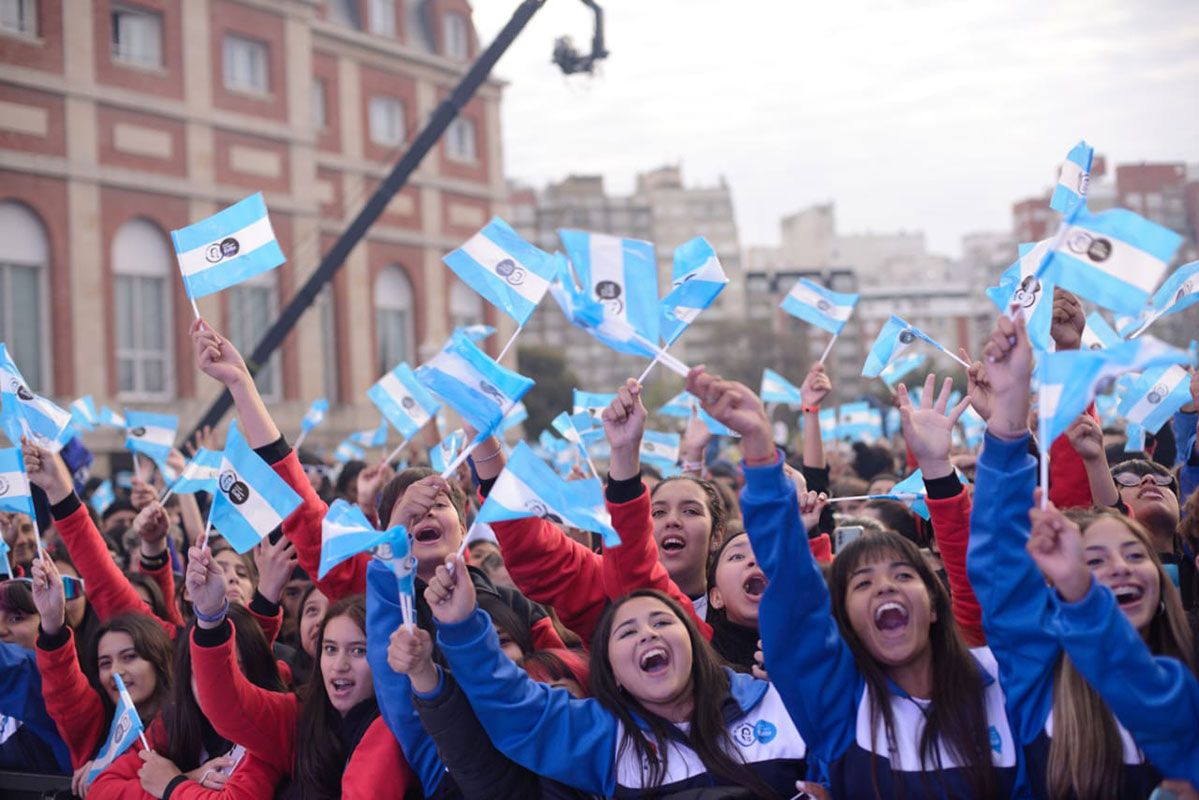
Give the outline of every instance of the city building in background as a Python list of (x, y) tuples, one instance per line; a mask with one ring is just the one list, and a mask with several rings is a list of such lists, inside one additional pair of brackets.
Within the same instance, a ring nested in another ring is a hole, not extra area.
[[(202, 301), (199, 310), (243, 349), (250, 349), (466, 69), (479, 48), (467, 0), (70, 0), (12, 0), (0, 15), (0, 236), (7, 245), (0, 261), (0, 334), (33, 387), (65, 403), (86, 393), (101, 403), (179, 413), (184, 427), (198, 416), (215, 395), (215, 386), (194, 373), (187, 331), (192, 317), (168, 234), (260, 189), (265, 194), (274, 230), (289, 261), (279, 269)], [(374, 425), (378, 417), (363, 394), (376, 377), (402, 359), (414, 362), (436, 350), (455, 324), (485, 322), (501, 326), (500, 340), (512, 327), (442, 265), (440, 258), (483, 225), (506, 199), (499, 122), (500, 84), (491, 80), (460, 115), (259, 376), (260, 387), (285, 433), (294, 436), (304, 409), (315, 397), (328, 396), (334, 411), (311, 441), (328, 446), (342, 432)]]

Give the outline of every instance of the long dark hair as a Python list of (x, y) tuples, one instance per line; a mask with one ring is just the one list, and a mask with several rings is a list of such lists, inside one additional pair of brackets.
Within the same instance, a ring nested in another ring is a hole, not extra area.
[[(106, 728), (116, 710), (107, 689), (99, 680), (98, 649), (100, 641), (106, 633), (117, 632), (128, 634), (132, 640), (135, 652), (154, 666), (156, 685), (154, 693), (139, 711), (143, 723), (148, 727), (151, 720), (162, 708), (171, 691), (173, 680), (172, 664), (173, 658), (173, 647), (169, 636), (158, 621), (142, 613), (125, 613), (112, 618), (98, 628), (87, 645), (81, 652), (81, 662), (86, 676), (100, 698), (104, 709)], [(97, 744), (98, 751), (103, 742)]]
[(535, 648), (531, 629), (525, 620), (503, 599), (484, 591), (478, 595), (478, 606), (487, 613), (494, 625), (507, 633), (512, 640), (520, 649), (523, 655), (527, 655), (533, 652)]
[[(722, 706), (730, 691), (730, 680), (717, 655), (682, 608), (667, 595), (656, 590), (640, 589), (629, 594), (607, 607), (599, 621), (593, 638), (590, 659), (590, 685), (592, 696), (619, 720), (624, 732), (618, 751), (618, 759), (632, 746), (639, 764), (648, 765), (649, 789), (659, 788), (667, 772), (668, 743), (679, 738), (680, 732), (673, 724), (652, 712), (618, 685), (609, 658), (609, 640), (617, 613), (624, 604), (635, 598), (645, 597), (655, 599), (667, 607), (686, 629), (691, 646), (693, 708), (689, 732), (684, 735), (687, 743), (703, 763), (708, 772), (732, 784), (748, 788), (758, 797), (778, 797), (772, 788), (747, 766), (728, 754), (740, 752), (728, 734)], [(636, 719), (642, 719), (649, 729), (649, 737), (642, 730)]]
[(303, 701), (299, 715), (293, 774), (298, 798), (339, 798), (341, 794), (341, 782), (347, 757), (340, 738), (332, 732), (340, 729), (341, 721), (338, 711), (332, 706), (326, 690), (320, 662), (327, 627), (332, 620), (343, 616), (347, 617), (365, 633), (367, 629), (365, 601), (364, 596), (360, 594), (343, 598), (330, 606), (321, 624), (312, 672), (303, 693)]
[(703, 491), (711, 520), (711, 529), (709, 535), (709, 541), (714, 535), (722, 538), (725, 534), (728, 521), (728, 510), (720, 493), (714, 482), (685, 475), (679, 475), (667, 478), (656, 484), (651, 492), (651, 500), (660, 490), (664, 486), (677, 481), (687, 481), (696, 485)]
[(169, 619), (165, 598), (158, 582), (148, 575), (141, 572), (129, 572), (124, 575), (135, 590), (143, 589), (149, 597), (147, 605), (151, 613), (156, 617), (162, 620)]
[(975, 797), (994, 797), (1001, 791), (993, 767), (983, 681), (980, 668), (961, 639), (953, 617), (949, 596), (940, 580), (932, 573), (915, 544), (895, 532), (868, 532), (845, 547), (834, 559), (828, 583), (833, 614), (868, 688), (871, 725), (871, 773), (877, 795), (879, 791), (874, 733), (880, 718), (884, 724), (890, 751), (895, 741), (894, 715), (886, 671), (865, 647), (849, 620), (846, 601), (851, 575), (865, 562), (896, 559), (908, 563), (919, 577), (929, 595), (934, 619), (929, 628), (929, 645), (932, 650), (933, 689), (918, 750), (922, 764), (930, 764), (941, 771), (939, 744), (963, 767)]
[[(174, 664), (174, 682), (169, 699), (161, 712), (166, 736), (166, 745), (162, 754), (185, 773), (201, 765), (201, 753), (204, 745), (202, 732), (206, 726), (207, 720), (195, 698), (191, 687), (192, 673), (191, 649), (188, 645), (194, 623), (177, 636)], [(273, 654), (257, 621), (247, 610), (236, 604), (229, 607), (228, 616), (233, 625), (236, 651), (241, 671), (251, 683), (269, 691), (285, 692), (286, 688), (281, 680)], [(210, 757), (221, 754), (209, 753)]]

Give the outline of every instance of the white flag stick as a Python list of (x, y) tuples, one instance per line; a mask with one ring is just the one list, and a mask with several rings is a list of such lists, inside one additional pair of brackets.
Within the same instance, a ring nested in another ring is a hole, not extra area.
[(523, 329), (524, 325), (520, 324), (504, 346), (495, 360), (500, 363), (516, 339)]
[(827, 503), (836, 503), (852, 501), (882, 499), (894, 499), (886, 495), (857, 495), (859, 496), (836, 497), (828, 498)]
[(947, 349), (942, 350), (952, 358), (968, 370), (973, 366), (968, 362), (961, 358), (960, 356), (956, 355)]
[(447, 479), (452, 476), (462, 463), (464, 463), (469, 456), (483, 440), (483, 438), (478, 438), (468, 446), (464, 448), (446, 468), (441, 474), (442, 479)]
[(640, 386), (644, 381), (655, 365), (658, 363), (660, 355), (655, 355), (654, 359), (650, 363), (645, 369), (637, 381)]
[(403, 449), (408, 443), (408, 439), (402, 439), (399, 445), (384, 458), (382, 462), (384, 464), (389, 464), (397, 458)]
[(207, 517), (204, 531), (201, 538), (196, 546), (202, 551), (207, 545), (209, 534), (212, 526), (211, 515), (212, 509), (210, 505), (209, 513)]
[(403, 619), (403, 623), (407, 629), (409, 633), (413, 633), (414, 621), (414, 610), (412, 606), (412, 597), (406, 593), (400, 593), (400, 602)]
[(293, 445), (293, 450), (298, 452), (307, 435), (308, 431), (302, 429), (301, 432), (295, 441)]
[(827, 358), (833, 346), (839, 337), (839, 333), (835, 333), (828, 343), (819, 359), (818, 363), (823, 364)]
[(168, 487), (162, 496), (158, 501), (160, 505), (165, 504), (165, 503), (173, 493), (173, 485), (172, 487)]
[(197, 304), (194, 298), (189, 295), (189, 300), (194, 312), (196, 318), (200, 320), (201, 316)]

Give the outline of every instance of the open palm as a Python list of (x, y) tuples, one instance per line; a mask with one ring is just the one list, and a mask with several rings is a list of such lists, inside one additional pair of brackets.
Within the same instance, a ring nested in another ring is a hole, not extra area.
[(919, 408), (913, 405), (905, 385), (901, 384), (898, 390), (899, 406), (903, 436), (926, 477), (932, 478), (943, 477), (952, 472), (949, 456), (954, 426), (970, 401), (970, 396), (963, 398), (947, 413), (948, 400), (952, 389), (952, 378), (946, 378), (939, 394), (934, 398), (936, 376), (930, 373), (926, 379)]

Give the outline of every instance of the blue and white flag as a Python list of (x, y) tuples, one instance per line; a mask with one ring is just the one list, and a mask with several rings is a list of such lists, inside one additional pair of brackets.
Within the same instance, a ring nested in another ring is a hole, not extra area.
[(111, 479), (106, 479), (95, 487), (89, 498), (89, 504), (97, 514), (102, 515), (107, 508), (116, 500)]
[(1156, 434), (1162, 426), (1169, 422), (1180, 408), (1191, 401), (1190, 390), (1190, 375), (1183, 367), (1176, 364), (1146, 371), (1133, 382), (1120, 405), (1120, 414), (1131, 424), (1138, 425), (1146, 431)]
[(222, 452), (199, 448), (186, 464), (179, 477), (171, 487), (171, 491), (175, 494), (193, 494), (197, 492), (205, 492), (213, 494), (217, 491), (217, 479), (222, 461)]
[(273, 232), (262, 193), (256, 193), (204, 220), (171, 232), (171, 236), (187, 294), (193, 300), (225, 289), (279, 266), (286, 260)]
[(333, 457), (339, 462), (344, 464), (350, 461), (361, 461), (365, 459), (365, 451), (356, 444), (347, 438), (337, 445), (333, 453)]
[(850, 317), (859, 299), (859, 294), (834, 292), (806, 278), (800, 278), (779, 307), (787, 313), (834, 334), (839, 334)]
[(930, 520), (931, 516), (927, 504), (927, 492), (920, 469), (916, 469), (912, 474), (894, 485), (884, 498), (897, 500), (905, 503), (914, 512), (926, 520)]
[(1058, 180), (1050, 202), (1051, 209), (1060, 213), (1067, 214), (1077, 205), (1085, 201), (1089, 182), (1089, 176), (1092, 164), (1093, 150), (1084, 140), (1075, 145), (1069, 152), (1061, 167)]
[(374, 428), (355, 432), (348, 437), (349, 440), (363, 447), (380, 448), (386, 445), (389, 431), (386, 418), (381, 418), (379, 425)]
[(1158, 367), (1188, 363), (1192, 356), (1186, 351), (1171, 347), (1151, 337), (1147, 336), (1101, 350), (1070, 350), (1041, 354), (1037, 369), (1040, 384), (1038, 396), (1039, 410), (1039, 437), (1042, 448), (1046, 448), (1064, 432), (1092, 401), (1100, 387), (1125, 373), (1143, 371)]
[(501, 426), (501, 432), (505, 432), (528, 419), (528, 411), (523, 401), (519, 401), (504, 416)]
[(69, 409), (73, 426), (80, 431), (92, 431), (99, 422), (98, 414), (92, 396), (87, 395), (77, 399), (70, 404)]
[(223, 454), (210, 516), (211, 523), (238, 553), (245, 553), (281, 525), (301, 503), (301, 497), (259, 456), (245, 442), (236, 425), (231, 425)]
[(701, 420), (713, 436), (720, 436), (739, 437), (739, 434), (712, 417), (702, 409), (699, 400), (689, 393), (685, 391), (678, 394), (655, 412), (660, 415), (686, 419), (690, 419), (694, 414)]
[(313, 402), (302, 418), (301, 425), (301, 431), (305, 434), (313, 429), (323, 422), (329, 409), (329, 401), (323, 397), (313, 401)]
[(602, 413), (618, 396), (614, 393), (601, 393), (585, 392), (574, 388), (573, 395), (573, 414), (585, 413), (592, 417), (598, 424), (602, 425), (601, 417)]
[(525, 324), (543, 297), (555, 274), (556, 267), (549, 255), (524, 240), (502, 219), (495, 217), (477, 233), (457, 249), (444, 256), (443, 261), (465, 283), (521, 325)]
[(107, 405), (103, 405), (100, 410), (98, 417), (99, 424), (104, 426), (122, 429), (126, 428), (126, 420), (122, 414), (112, 411)]
[[(426, 389), (418, 379), (416, 374), (407, 363), (402, 362), (381, 378), (367, 391), (367, 395), (385, 417), (401, 434), (405, 439), (411, 439), (440, 409), (441, 405)], [(457, 334), (462, 340), (467, 337)]]
[(1126, 440), (1124, 452), (1143, 452), (1145, 448), (1146, 438), (1146, 430), (1141, 426), (1134, 423), (1128, 423), (1126, 426)]
[(141, 411), (127, 410), (126, 415), (127, 422), (125, 447), (135, 453), (143, 453), (154, 461), (165, 474), (167, 459), (174, 446), (178, 425), (178, 416)]
[(906, 376), (921, 366), (926, 359), (926, 355), (919, 353), (912, 353), (893, 360), (879, 375), (887, 386), (892, 388)]
[(534, 381), (500, 365), (462, 334), (456, 333), (447, 342), (438, 354), (416, 371), (417, 379), (434, 394), (438, 396), (478, 432), (479, 437), (487, 437), (498, 430), (504, 417), (528, 391), (534, 385)]
[(444, 472), (448, 465), (452, 463), (466, 443), (465, 432), (461, 429), (456, 429), (450, 433), (435, 446), (428, 451), (431, 466), (439, 473)]
[(882, 371), (887, 366), (917, 340), (923, 340), (943, 352), (948, 352), (945, 347), (917, 328), (910, 325), (897, 316), (892, 316), (880, 331), (868, 355), (861, 373), (864, 377), (877, 377)]
[(1113, 209), (1093, 214), (1081, 203), (1066, 219), (1067, 229), (1061, 244), (1050, 256), (1043, 275), (1053, 284), (1119, 313), (1133, 315), (1139, 314), (1153, 292), (1183, 239), (1175, 232), (1149, 221), (1126, 209)]
[(142, 736), (144, 728), (135, 706), (119, 673), (113, 672), (113, 678), (118, 690), (118, 700), (107, 739), (96, 757), (92, 762), (86, 781), (89, 786), (98, 776)]
[(790, 382), (780, 374), (766, 367), (763, 372), (760, 390), (760, 397), (764, 403), (783, 403), (791, 405), (802, 404), (801, 389)]
[(882, 438), (882, 416), (878, 410), (865, 401), (860, 401), (841, 405), (839, 409), (839, 419), (836, 436), (840, 439), (849, 441), (862, 440), (869, 441)]
[(60, 408), (51, 401), (32, 392), (4, 344), (0, 342), (0, 421), (6, 434), (14, 446), (20, 447), (22, 435), (28, 437), (41, 448), (57, 453), (74, 434), (70, 427), (72, 417), (70, 413)]
[(371, 550), (386, 542), (406, 542), (408, 534), (403, 525), (397, 525), (382, 531), (378, 530), (368, 521), (360, 507), (338, 498), (329, 506), (321, 526), (321, 546), (318, 579), (324, 579), (332, 568), (355, 555)]
[(1051, 350), (1052, 303), (1054, 287), (1044, 274), (1039, 273), (1040, 267), (1048, 254), (1052, 240), (1047, 239), (1034, 243), (1021, 243), (1018, 247), (1018, 259), (1003, 272), (996, 287), (989, 287), (984, 291), (1001, 312), (1006, 312), (1011, 305), (1017, 305), (1024, 317), (1032, 345), (1035, 349), (1043, 351)]
[(1127, 330), (1121, 330), (1126, 335), (1135, 336), (1140, 334), (1159, 318), (1176, 314), (1199, 302), (1199, 260), (1181, 266), (1166, 279), (1154, 294), (1150, 307), (1143, 310), (1140, 317), (1127, 324)]
[(681, 438), (679, 434), (645, 430), (643, 436), (640, 447), (640, 459), (660, 469), (673, 467), (678, 463)]
[(25, 514), (31, 517), (36, 517), (29, 481), (20, 447), (0, 449), (0, 511)]
[(497, 479), (476, 518), (477, 523), (492, 523), (520, 518), (539, 517), (559, 525), (573, 527), (601, 534), (606, 546), (618, 546), (621, 539), (613, 527), (604, 503), (602, 486), (598, 478), (565, 481), (533, 453), (526, 443), (520, 441), (513, 450), (503, 471)]
[(478, 342), (483, 340), (495, 333), (496, 329), (492, 326), (484, 324), (473, 324), (465, 326), (458, 326), (455, 330), (460, 331), (474, 342)]
[[(617, 319), (627, 324), (647, 341), (655, 345), (659, 339), (659, 324), (657, 266), (653, 244), (645, 241), (560, 228), (558, 234), (586, 296), (604, 306), (605, 316)], [(639, 353), (630, 349), (623, 352)]]
[(1102, 349), (1120, 344), (1123, 340), (1105, 319), (1100, 312), (1096, 310), (1090, 313), (1086, 318), (1081, 344), (1083, 349)]
[(711, 245), (702, 237), (697, 237), (675, 248), (673, 259), (672, 284), (670, 292), (661, 301), (661, 337), (667, 346), (671, 345), (698, 316), (701, 311), (710, 307), (729, 281)]

